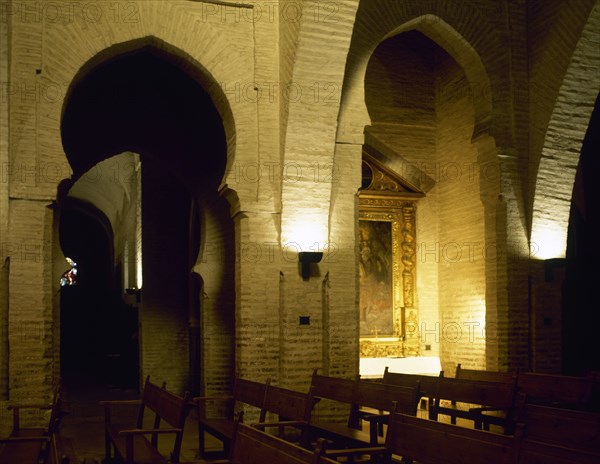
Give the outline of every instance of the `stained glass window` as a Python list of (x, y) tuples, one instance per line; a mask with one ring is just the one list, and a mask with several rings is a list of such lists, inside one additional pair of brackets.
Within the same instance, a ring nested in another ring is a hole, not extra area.
[(77, 263), (70, 258), (66, 256), (66, 262), (72, 267), (62, 274), (60, 281), (60, 287), (76, 285), (77, 281)]

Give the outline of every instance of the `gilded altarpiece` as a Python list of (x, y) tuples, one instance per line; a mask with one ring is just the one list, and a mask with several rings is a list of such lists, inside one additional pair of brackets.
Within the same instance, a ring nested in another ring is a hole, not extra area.
[(418, 314), (415, 302), (415, 247), (416, 239), (415, 214), (416, 202), (423, 194), (394, 175), (364, 153), (363, 158), (363, 186), (359, 195), (359, 267), (360, 289), (359, 305), (360, 337), (360, 357), (419, 356)]

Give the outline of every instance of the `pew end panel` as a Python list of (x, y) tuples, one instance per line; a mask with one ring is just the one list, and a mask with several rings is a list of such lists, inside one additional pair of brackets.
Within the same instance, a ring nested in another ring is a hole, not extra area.
[[(119, 459), (127, 464), (134, 464), (138, 462), (167, 463), (178, 463), (183, 436), (183, 431), (186, 417), (190, 409), (190, 399), (187, 391), (182, 398), (168, 391), (164, 382), (161, 387), (152, 383), (147, 376), (140, 400), (112, 401), (101, 401), (105, 411), (105, 457), (108, 463), (112, 458), (112, 449)], [(114, 406), (139, 406), (135, 425), (112, 422), (111, 411)], [(165, 457), (158, 450), (159, 436), (174, 435), (174, 443), (169, 456)], [(149, 428), (145, 428), (143, 419), (146, 409), (154, 414), (153, 425)]]

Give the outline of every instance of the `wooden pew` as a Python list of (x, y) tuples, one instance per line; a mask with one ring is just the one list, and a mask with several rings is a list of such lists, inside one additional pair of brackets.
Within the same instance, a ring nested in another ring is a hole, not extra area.
[(219, 463), (238, 464), (337, 464), (334, 460), (327, 458), (324, 454), (324, 441), (319, 441), (315, 449), (310, 451), (273, 435), (268, 434), (255, 427), (244, 424), (237, 420), (234, 424), (234, 433), (232, 437), (229, 457), (228, 461), (219, 461)]
[(319, 442), (314, 451), (309, 451), (301, 447), (285, 441), (275, 436), (270, 435), (255, 428), (239, 423), (236, 429), (230, 459), (230, 464), (333, 464), (336, 462), (328, 458), (324, 455), (324, 450), (323, 441)]
[[(212, 453), (207, 453), (205, 445), (205, 433), (208, 433), (218, 439), (223, 443), (223, 453), (225, 457), (229, 454), (229, 450), (235, 427), (235, 410), (242, 404), (252, 406), (258, 409), (262, 408), (264, 403), (267, 385), (271, 382), (267, 379), (266, 384), (240, 378), (235, 378), (232, 396), (197, 397), (192, 400), (197, 404), (198, 416), (199, 451), (200, 457), (205, 457)], [(226, 409), (225, 413), (220, 417), (212, 417), (208, 414), (207, 405), (210, 402), (216, 402), (225, 403)]]
[[(429, 413), (429, 419), (438, 421), (438, 416), (442, 414), (450, 416), (451, 424), (456, 424), (456, 419), (461, 418), (473, 421), (475, 428), (479, 429), (483, 428), (488, 429), (490, 424), (501, 426), (506, 434), (512, 433), (514, 424), (514, 412), (516, 400), (516, 383), (492, 382), (439, 377), (434, 397)], [(464, 407), (457, 403), (464, 403), (468, 405), (481, 405)]]
[(558, 446), (545, 442), (539, 442), (524, 440), (521, 447), (518, 464), (598, 464), (600, 461), (600, 455), (593, 453), (589, 453), (581, 450), (571, 449)]
[(331, 457), (345, 457), (370, 455), (373, 462), (390, 463), (392, 454), (402, 456), (404, 463), (410, 463), (414, 460), (421, 464), (517, 464), (520, 436), (515, 437), (461, 427), (455, 425), (428, 420), (397, 413), (391, 415), (384, 447), (347, 450), (328, 450), (327, 454)]
[(520, 462), (524, 464), (562, 464), (572, 463), (585, 464), (600, 463), (600, 413), (580, 411), (529, 404), (525, 404), (519, 414), (519, 421), (525, 425), (520, 455)]
[[(101, 404), (104, 408), (105, 424), (105, 447), (106, 461), (110, 463), (111, 455), (111, 448), (114, 448), (115, 455), (126, 464), (133, 464), (137, 462), (151, 462), (155, 464), (172, 462), (178, 464), (185, 421), (189, 408), (189, 393), (185, 393), (184, 397), (180, 397), (166, 390), (164, 382), (161, 388), (151, 382), (147, 376), (140, 400), (102, 401)], [(139, 405), (136, 425), (132, 427), (125, 425), (112, 423), (111, 414), (113, 406), (134, 405)], [(174, 444), (169, 457), (163, 457), (158, 450), (158, 436), (164, 434), (170, 434), (175, 436)], [(146, 409), (154, 413), (153, 427), (145, 430), (143, 422), (144, 413)], [(165, 422), (169, 427), (161, 427), (161, 422)], [(149, 441), (147, 436), (151, 437)]]
[(391, 417), (385, 447), (356, 449), (352, 450), (327, 450), (331, 457), (363, 455), (368, 454), (375, 458), (372, 462), (389, 462), (392, 453), (403, 457), (403, 462), (417, 461), (423, 464), (598, 464), (600, 460), (600, 414), (592, 412), (578, 411), (527, 404), (520, 412), (518, 425), (514, 436), (496, 434), (394, 413)]
[(384, 384), (400, 386), (414, 386), (418, 381), (419, 385), (419, 400), (423, 397), (428, 397), (430, 407), (433, 400), (433, 394), (437, 387), (437, 379), (444, 376), (444, 372), (441, 370), (438, 376), (434, 376), (418, 374), (411, 374), (390, 372), (388, 367), (386, 365), (384, 372), (382, 383)]
[(420, 383), (417, 379), (414, 384), (403, 386), (384, 384), (375, 384), (367, 382), (357, 381), (356, 383), (351, 414), (351, 421), (357, 428), (361, 428), (360, 420), (365, 420), (369, 422), (370, 430), (370, 444), (377, 444), (378, 440), (376, 436), (383, 437), (383, 425), (388, 423), (389, 413), (395, 405), (403, 413), (411, 415), (416, 415), (418, 403), (420, 396)]
[[(17, 437), (0, 439), (0, 463), (5, 464), (38, 464), (42, 462), (45, 464), (77, 464), (80, 462), (75, 453), (70, 439), (60, 436), (56, 433), (52, 433), (51, 437)], [(45, 442), (48, 446), (48, 450), (47, 454), (43, 455), (36, 451), (36, 447), (29, 446), (30, 443)]]
[(44, 450), (50, 439), (48, 436), (32, 436), (30, 437), (12, 437), (0, 439), (0, 463), (38, 464), (41, 458), (43, 460)]
[(582, 377), (578, 377), (548, 374), (523, 372), (518, 374), (517, 379), (517, 385), (520, 393), (524, 393), (527, 402), (559, 407), (577, 409), (588, 409), (592, 400), (593, 384), (593, 376)]
[[(293, 427), (300, 430), (301, 435), (310, 420), (311, 412), (318, 399), (309, 394), (268, 384), (266, 388), (265, 397), (261, 409), (259, 419), (259, 424), (253, 424), (258, 427), (275, 426), (279, 429), (278, 436), (284, 437), (286, 427)], [(276, 415), (276, 422), (272, 424), (267, 422), (268, 414)]]
[[(51, 434), (58, 430), (62, 417), (62, 411), (61, 411), (63, 391), (59, 383), (54, 391), (51, 403), (45, 404), (9, 404), (8, 409), (13, 411), (13, 427), (10, 437), (20, 437), (39, 436), (44, 435), (50, 437)], [(50, 417), (47, 427), (23, 427), (21, 423), (21, 411), (30, 409), (39, 411), (50, 410)]]
[(460, 363), (458, 363), (456, 369), (455, 378), (466, 380), (484, 381), (502, 383), (514, 383), (517, 375), (517, 373), (510, 372), (490, 371), (484, 370), (466, 369), (462, 367)]
[[(48, 456), (50, 439), (58, 430), (62, 418), (61, 405), (62, 390), (60, 384), (56, 388), (53, 395), (52, 402), (48, 404), (12, 404), (7, 408), (13, 412), (13, 428), (9, 437), (0, 440), (0, 463), (37, 463), (37, 459), (44, 459)], [(41, 411), (46, 410), (50, 410), (50, 415), (47, 427), (22, 427), (22, 417), (21, 412), (28, 409), (32, 409)]]
[[(379, 429), (378, 424), (386, 418), (378, 412), (391, 411), (395, 401), (400, 410), (408, 414), (415, 414), (418, 395), (418, 384), (408, 387), (381, 384), (356, 380), (351, 380), (318, 375), (315, 370), (312, 377), (309, 396), (321, 400), (329, 400), (339, 404), (347, 411), (348, 417), (345, 423), (321, 417), (313, 411), (309, 419), (309, 425), (307, 429), (312, 437), (318, 436), (328, 438), (342, 446), (362, 446), (366, 444), (384, 443), (378, 434)], [(370, 421), (370, 428), (368, 432), (362, 430), (362, 426), (358, 410), (362, 407), (373, 409), (373, 414), (366, 418)]]

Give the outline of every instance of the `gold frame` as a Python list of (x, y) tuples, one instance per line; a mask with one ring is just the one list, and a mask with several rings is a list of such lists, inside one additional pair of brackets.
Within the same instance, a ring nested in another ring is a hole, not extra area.
[(392, 313), (394, 332), (388, 336), (359, 336), (360, 357), (393, 357), (420, 356), (420, 347), (418, 329), (418, 311), (416, 307), (415, 288), (415, 257), (416, 233), (415, 212), (417, 199), (424, 197), (423, 192), (401, 179), (382, 165), (367, 153), (363, 151), (363, 163), (367, 164), (372, 174), (371, 182), (359, 192), (359, 221), (382, 221), (391, 222), (392, 244), (392, 271), (393, 301)]
[(360, 209), (359, 222), (365, 221), (378, 222), (391, 222), (391, 254), (392, 264), (391, 268), (392, 300), (392, 320), (393, 330), (391, 334), (360, 335), (360, 357), (369, 357), (404, 356), (404, 311), (402, 285), (402, 275), (400, 267), (401, 257), (401, 214), (393, 212), (369, 211)]

